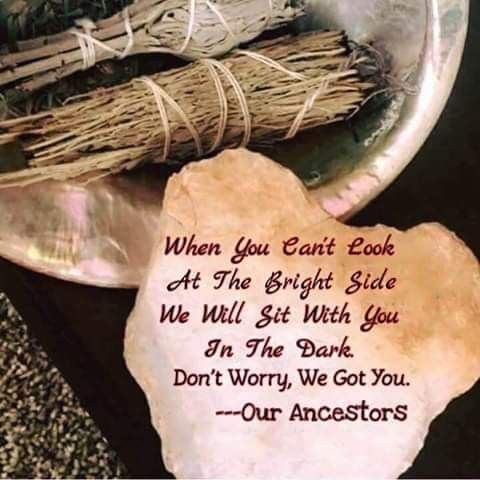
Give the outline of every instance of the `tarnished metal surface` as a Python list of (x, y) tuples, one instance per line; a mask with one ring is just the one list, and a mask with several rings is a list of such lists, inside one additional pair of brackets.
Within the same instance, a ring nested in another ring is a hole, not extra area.
[[(299, 28), (325, 27), (345, 29), (351, 38), (362, 43), (371, 42), (379, 49), (386, 50), (391, 54), (395, 75), (415, 87), (416, 95), (399, 95), (393, 102), (378, 112), (361, 116), (356, 127), (360, 134), (361, 142), (353, 142), (345, 128), (334, 127), (326, 133), (316, 132), (303, 136), (298, 141), (271, 152), (271, 156), (291, 168), (302, 177), (328, 212), (337, 217), (345, 218), (362, 208), (392, 182), (412, 159), (431, 131), (445, 105), (457, 74), (463, 50), (468, 21), (468, 0), (311, 0), (310, 12)], [(149, 170), (131, 175), (114, 177), (83, 186), (72, 183), (45, 183), (22, 189), (0, 190), (0, 255), (34, 270), (77, 282), (110, 287), (125, 287), (138, 285), (157, 234), (165, 179)]]

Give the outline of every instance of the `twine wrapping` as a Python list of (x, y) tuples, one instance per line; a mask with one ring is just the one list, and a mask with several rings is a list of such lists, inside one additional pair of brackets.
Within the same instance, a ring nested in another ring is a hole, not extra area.
[(81, 32), (75, 29), (70, 30), (71, 34), (77, 37), (79, 45), (83, 58), (83, 62), (82, 71), (92, 67), (97, 63), (96, 46), (114, 55), (119, 59), (127, 58), (134, 46), (135, 41), (128, 11), (128, 6), (122, 11), (122, 15), (124, 18), (125, 30), (127, 37), (127, 43), (123, 51), (121, 52), (110, 47), (109, 45), (94, 38), (92, 34), (96, 27), (94, 23), (88, 19), (77, 20), (76, 24), (84, 30)]
[(343, 33), (323, 32), (282, 39), (276, 43), (263, 43), (251, 52), (236, 51), (222, 60), (204, 59), (186, 67), (135, 80), (125, 85), (95, 91), (67, 104), (61, 108), (28, 117), (0, 122), (0, 143), (16, 137), (22, 141), (25, 154), (30, 157), (30, 169), (0, 175), (0, 186), (27, 184), (49, 178), (62, 179), (87, 176), (91, 178), (134, 167), (145, 162), (176, 162), (200, 157), (224, 147), (245, 146), (257, 142), (272, 142), (292, 138), (300, 131), (348, 118), (376, 88), (375, 84), (360, 77), (358, 69), (370, 62), (370, 58), (348, 51)]
[(18, 44), (18, 52), (5, 55), (0, 58), (0, 87), (11, 83), (23, 91), (32, 91), (79, 71), (90, 68), (100, 61), (125, 58), (130, 55), (145, 53), (168, 53), (190, 60), (219, 57), (241, 44), (249, 42), (266, 30), (278, 28), (304, 14), (304, 0), (135, 0), (132, 4), (121, 13), (95, 23), (88, 19), (77, 20), (77, 28), (43, 39), (36, 47), (23, 47), (22, 42)]

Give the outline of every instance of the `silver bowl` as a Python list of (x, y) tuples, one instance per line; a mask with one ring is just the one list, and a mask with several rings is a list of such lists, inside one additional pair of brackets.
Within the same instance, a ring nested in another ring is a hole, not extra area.
[[(390, 53), (395, 76), (414, 90), (414, 94), (400, 93), (386, 103), (365, 109), (352, 126), (333, 126), (303, 135), (295, 141), (269, 152), (271, 157), (293, 169), (304, 181), (327, 212), (338, 218), (346, 219), (363, 207), (389, 185), (414, 157), (438, 120), (452, 89), (459, 67), (464, 47), (468, 22), (469, 0), (311, 0), (308, 15), (297, 25), (301, 30), (323, 27), (344, 29), (353, 40), (362, 43), (369, 43)], [(108, 287), (136, 287), (140, 282), (153, 245), (157, 237), (165, 178), (150, 170), (109, 178), (84, 186), (69, 182), (49, 182), (21, 189), (12, 188), (0, 191), (0, 255), (31, 269), (60, 278), (86, 284)]]

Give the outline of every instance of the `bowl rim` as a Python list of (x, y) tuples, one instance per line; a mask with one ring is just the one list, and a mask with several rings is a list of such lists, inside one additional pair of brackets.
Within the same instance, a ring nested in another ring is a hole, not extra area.
[[(66, 182), (35, 189), (27, 193), (18, 191), (9, 198), (0, 192), (0, 208), (14, 208), (18, 214), (19, 198), (28, 197), (27, 208), (36, 211), (38, 200), (47, 190), (48, 206), (53, 207), (68, 194), (71, 201), (75, 195), (90, 196), (92, 202), (107, 210), (107, 218), (92, 218), (92, 208), (86, 203), (73, 202), (77, 210), (66, 217), (68, 230), (44, 230), (39, 219), (34, 219), (36, 229), (32, 234), (26, 219), (22, 228), (17, 233), (8, 222), (0, 223), (0, 255), (26, 268), (61, 279), (82, 284), (113, 288), (138, 288), (146, 265), (135, 257), (138, 248), (147, 249), (147, 242), (155, 239), (161, 203), (157, 197), (158, 189), (142, 190), (142, 184), (127, 192), (120, 178), (103, 179), (90, 189)], [(460, 66), (468, 28), (469, 0), (424, 0), (426, 8), (427, 20), (424, 46), (418, 73), (419, 94), (406, 97), (401, 107), (399, 118), (391, 130), (380, 137), (368, 148), (360, 161), (350, 172), (310, 191), (328, 214), (345, 221), (364, 207), (390, 185), (414, 158), (436, 124), (452, 91)], [(131, 197), (138, 192), (140, 196), (152, 193), (156, 195), (150, 205), (143, 205), (140, 212), (136, 210), (141, 199)], [(107, 206), (121, 211), (123, 225), (113, 225)], [(462, 21), (453, 29), (449, 22), (449, 13), (456, 9), (462, 13)], [(119, 231), (131, 220), (136, 222), (126, 240), (118, 238)], [(94, 238), (85, 236), (86, 225), (89, 221), (88, 229), (93, 230)], [(54, 245), (46, 246), (50, 237), (55, 239)], [(148, 239), (139, 235), (136, 230), (147, 235)]]
[[(398, 120), (390, 132), (380, 139), (374, 148), (368, 149), (361, 161), (352, 171), (334, 179), (329, 183), (310, 190), (329, 214), (341, 220), (347, 220), (357, 213), (393, 183), (414, 158), (429, 136), (441, 116), (452, 91), (460, 68), (468, 30), (470, 0), (424, 0), (426, 8), (426, 30), (424, 46), (418, 72), (418, 93), (406, 97)], [(452, 2), (465, 14), (460, 29), (452, 34), (449, 29), (447, 12), (452, 9)]]

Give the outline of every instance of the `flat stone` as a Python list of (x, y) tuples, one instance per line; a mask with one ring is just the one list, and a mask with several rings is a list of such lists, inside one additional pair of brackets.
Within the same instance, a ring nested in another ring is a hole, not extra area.
[[(163, 441), (163, 456), (168, 469), (179, 478), (396, 478), (410, 466), (423, 445), (430, 423), (454, 398), (470, 389), (480, 376), (480, 265), (464, 243), (440, 224), (424, 224), (403, 232), (388, 227), (352, 228), (328, 217), (292, 173), (261, 155), (235, 149), (208, 160), (190, 164), (168, 182), (158, 243), (126, 330), (125, 355), (129, 369), (147, 395), (153, 422)], [(166, 238), (193, 237), (199, 242), (221, 245), (221, 254), (201, 255), (165, 255)], [(297, 236), (301, 245), (335, 241), (335, 253), (330, 255), (325, 247), (309, 255), (285, 254), (283, 241)], [(240, 237), (270, 248), (268, 254), (254, 253), (233, 265), (230, 261)], [(162, 305), (182, 304), (191, 314), (186, 323), (161, 323)], [(233, 358), (204, 355), (210, 340), (219, 338), (235, 349)], [(188, 270), (202, 273), (198, 289), (180, 287), (167, 293), (167, 285), (182, 278)], [(222, 288), (213, 290), (215, 272), (235, 270), (238, 277), (251, 279), (251, 287), (245, 289), (226, 274)], [(228, 307), (222, 321), (201, 321), (207, 304)], [(318, 369), (317, 383), (312, 386), (302, 386), (299, 369)], [(176, 369), (187, 374), (193, 386), (174, 386)], [(306, 303), (312, 309), (317, 306), (318, 321), (304, 321)], [(235, 375), (244, 373), (251, 386), (232, 386)], [(281, 272), (271, 282), (272, 294), (265, 294), (265, 281), (275, 272)], [(272, 421), (245, 420), (253, 412), (261, 414)], [(222, 386), (217, 385), (214, 370), (222, 373)], [(294, 281), (281, 283), (287, 277), (298, 280), (297, 288)], [(220, 412), (242, 412), (238, 415), (216, 414)], [(310, 292), (302, 299), (301, 293), (307, 286)], [(239, 288), (225, 289), (228, 281)], [(261, 311), (269, 314), (259, 323)], [(313, 282), (317, 272), (323, 281)], [(329, 288), (328, 275), (334, 277)]]

